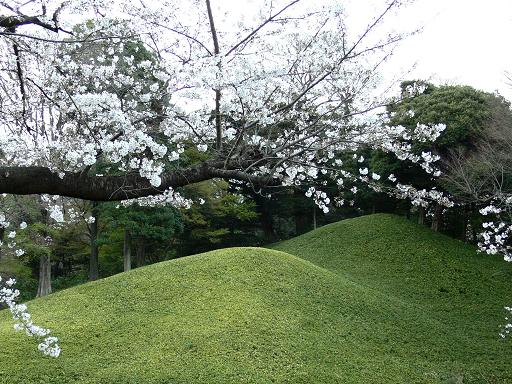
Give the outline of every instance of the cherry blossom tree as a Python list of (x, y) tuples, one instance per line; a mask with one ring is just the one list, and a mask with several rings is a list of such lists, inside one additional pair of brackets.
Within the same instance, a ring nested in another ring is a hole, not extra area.
[[(376, 70), (402, 36), (394, 33), (381, 39), (382, 20), (401, 5), (399, 1), (389, 1), (370, 21), (366, 29), (350, 34), (345, 25), (343, 9), (334, 2), (326, 1), (313, 5), (298, 1), (265, 2), (251, 20), (240, 20), (235, 26), (207, 1), (173, 5), (165, 3), (81, 2), (77, 5), (40, 2), (4, 4), (6, 15), (1, 18), (4, 68), (2, 82), (3, 116), (1, 143), (0, 192), (20, 194), (45, 193), (94, 200), (119, 200), (157, 195), (184, 185), (216, 177), (239, 180), (257, 185), (290, 184), (315, 179), (315, 169), (328, 171), (334, 178), (340, 175), (328, 161), (335, 153), (368, 145), (403, 151), (395, 142), (401, 139), (399, 131), (382, 129), (381, 120), (366, 121), (363, 128), (354, 122), (380, 106), (384, 100), (369, 96), (375, 87)], [(187, 165), (181, 160), (183, 150), (193, 146), (206, 154), (203, 161)], [(134, 57), (139, 49), (151, 50), (156, 60), (138, 60)], [(80, 19), (77, 12), (91, 20), (79, 33), (71, 20)], [(116, 18), (105, 16), (105, 9), (116, 9)], [(143, 47), (133, 46), (134, 37), (144, 43)], [(110, 165), (99, 170), (98, 163)]]
[[(205, 0), (177, 4), (112, 1), (84, 1), (73, 4), (55, 2), (1, 3), (7, 15), (1, 18), (5, 71), (1, 79), (6, 101), (0, 110), (5, 117), (1, 132), (0, 192), (19, 194), (52, 194), (98, 201), (156, 197), (158, 201), (180, 198), (173, 189), (215, 177), (249, 184), (256, 188), (277, 185), (309, 185), (308, 193), (325, 212), (331, 200), (321, 189), (318, 175), (331, 178), (343, 189), (343, 180), (361, 180), (374, 185), (381, 175), (353, 174), (343, 168), (343, 162), (334, 160), (341, 153), (371, 147), (394, 153), (402, 160), (418, 161), (430, 174), (436, 158), (427, 153), (422, 158), (410, 153), (411, 140), (435, 140), (443, 125), (419, 126), (412, 132), (401, 127), (391, 127), (375, 112), (387, 102), (376, 90), (379, 67), (403, 36), (386, 30), (383, 22), (402, 6), (401, 0), (385, 1), (363, 29), (352, 31), (347, 28), (345, 10), (335, 2), (326, 0), (313, 4), (302, 1), (263, 2), (251, 18), (241, 18), (234, 24), (228, 17), (232, 10)], [(420, 192), (402, 185), (392, 177), (387, 179), (400, 196), (410, 197), (421, 203), (428, 199), (445, 199), (436, 193)], [(191, 147), (205, 153), (199, 161), (191, 162), (182, 156)]]

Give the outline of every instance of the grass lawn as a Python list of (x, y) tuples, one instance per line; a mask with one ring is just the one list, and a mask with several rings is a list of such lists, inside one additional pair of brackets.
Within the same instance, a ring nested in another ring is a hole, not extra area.
[(9, 312), (0, 311), (0, 383), (383, 383), (512, 383), (512, 367), (509, 362), (512, 342), (498, 338), (498, 326), (503, 318), (502, 306), (512, 303), (512, 266), (497, 258), (476, 254), (474, 248), (391, 215), (372, 215), (330, 225), (267, 249), (255, 248), (230, 248), (156, 264), (63, 291), (28, 303), (35, 323), (52, 328), (60, 339), (63, 352), (59, 359), (43, 358), (30, 338), (13, 332)]

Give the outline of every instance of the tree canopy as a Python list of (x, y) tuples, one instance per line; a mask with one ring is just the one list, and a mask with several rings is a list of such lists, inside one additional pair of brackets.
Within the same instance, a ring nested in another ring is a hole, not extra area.
[[(171, 5), (116, 2), (116, 18), (109, 16), (107, 3), (84, 1), (76, 4), (50, 2), (39, 8), (36, 3), (18, 4), (6, 8), (1, 24), (6, 76), (2, 77), (2, 115), (0, 192), (19, 194), (47, 193), (93, 200), (120, 200), (161, 194), (185, 185), (213, 178), (233, 179), (258, 186), (314, 182), (320, 168), (334, 178), (340, 178), (340, 167), (328, 162), (337, 152), (369, 145), (403, 153), (402, 136), (368, 113), (383, 104), (384, 100), (370, 96), (375, 88), (378, 65), (402, 37), (398, 32), (382, 38), (383, 20), (401, 6), (399, 1), (389, 1), (371, 18), (366, 30), (350, 31), (346, 26), (344, 9), (334, 2), (325, 1), (314, 4), (298, 1), (264, 2), (251, 20), (243, 20), (235, 25), (223, 14), (224, 7), (207, 1)], [(200, 161), (183, 165), (183, 150), (193, 147), (207, 155)], [(365, 121), (364, 130), (357, 121)]]

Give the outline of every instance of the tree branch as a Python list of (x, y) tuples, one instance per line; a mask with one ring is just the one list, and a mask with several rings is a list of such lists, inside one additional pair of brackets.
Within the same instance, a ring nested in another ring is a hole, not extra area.
[(157, 188), (152, 186), (147, 179), (135, 173), (119, 176), (92, 176), (82, 172), (63, 172), (60, 177), (58, 173), (54, 172), (47, 168), (34, 166), (30, 167), (0, 167), (0, 193), (24, 195), (33, 194), (50, 194), (77, 198), (94, 201), (117, 201), (161, 194), (169, 188), (175, 188), (215, 178), (234, 179), (262, 186), (276, 183), (276, 181), (266, 176), (256, 176), (237, 169), (231, 169), (215, 168), (223, 164), (203, 162), (198, 166), (172, 172), (165, 173), (162, 177), (162, 184)]
[(10, 16), (4, 16), (0, 15), (0, 27), (4, 28), (8, 30), (19, 27), (20, 26), (32, 24), (32, 25), (36, 25), (53, 32), (57, 32), (60, 30), (58, 26), (47, 23), (42, 21), (36, 16), (26, 16), (22, 15)]
[(240, 41), (228, 51), (225, 55), (225, 56), (229, 56), (232, 52), (236, 51), (239, 47), (247, 42), (263, 28), (269, 23), (275, 20), (278, 16), (297, 3), (302, 0), (295, 0), (290, 3), (283, 8), (278, 12), (276, 14), (272, 15), (268, 18), (252, 31), (244, 38)]
[[(216, 138), (216, 148), (219, 152), (222, 148), (222, 126), (220, 110), (221, 97), (221, 93), (220, 89), (215, 89), (215, 116)], [(210, 26), (214, 47), (214, 54), (217, 55), (220, 53), (218, 38), (215, 26), (211, 7), (210, 0), (205, 0), (206, 2), (207, 9)]]

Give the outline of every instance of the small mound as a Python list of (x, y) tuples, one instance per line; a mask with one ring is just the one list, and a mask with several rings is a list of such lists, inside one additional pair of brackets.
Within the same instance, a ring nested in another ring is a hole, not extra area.
[[(278, 382), (301, 383), (321, 382), (336, 383), (343, 377), (359, 382), (369, 375), (375, 377), (374, 383), (386, 382), (386, 378), (407, 377), (411, 374), (410, 367), (395, 356), (383, 344), (380, 352), (376, 351), (372, 333), (382, 343), (381, 330), (374, 330), (374, 324), (382, 314), (380, 294), (370, 292), (348, 281), (340, 281), (337, 275), (294, 256), (278, 251), (254, 248), (232, 248), (152, 265), (81, 286), (75, 287), (29, 303), (30, 310), (39, 323), (53, 328), (62, 343), (63, 353), (59, 359), (43, 358), (35, 349), (33, 342), (22, 335), (15, 334), (5, 311), (0, 318), (0, 361), (9, 363), (1, 368), (0, 382), (11, 383), (250, 383)], [(410, 318), (405, 307), (379, 323), (393, 339), (394, 323), (402, 316)], [(418, 365), (427, 364), (423, 357), (419, 357)]]

